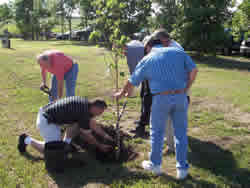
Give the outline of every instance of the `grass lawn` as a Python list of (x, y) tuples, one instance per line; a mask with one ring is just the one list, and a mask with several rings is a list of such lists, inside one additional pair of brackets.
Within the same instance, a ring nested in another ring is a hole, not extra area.
[[(250, 60), (239, 56), (227, 57), (221, 56), (213, 57), (207, 56), (200, 58), (191, 54), (198, 66), (199, 70), (197, 79), (193, 86), (191, 96), (192, 102), (189, 112), (189, 150), (190, 176), (184, 181), (176, 180), (175, 155), (164, 155), (163, 160), (164, 175), (157, 177), (142, 170), (140, 166), (142, 160), (146, 159), (150, 148), (148, 140), (139, 138), (130, 140), (130, 143), (140, 155), (136, 160), (121, 164), (102, 164), (86, 153), (82, 154), (87, 163), (83, 168), (70, 170), (62, 174), (51, 174), (47, 172), (41, 155), (28, 147), (29, 155), (23, 156), (16, 150), (18, 135), (25, 132), (41, 139), (35, 125), (38, 108), (48, 102), (47, 96), (40, 92), (39, 87), (41, 80), (39, 67), (35, 60), (36, 55), (46, 49), (58, 49), (73, 57), (79, 64), (79, 73), (77, 89), (77, 95), (90, 97), (102, 97), (107, 100), (109, 108), (99, 120), (107, 126), (115, 123), (113, 118), (114, 106), (111, 99), (112, 79), (109, 75), (105, 64), (104, 55), (108, 53), (105, 49), (77, 42), (61, 41), (27, 41), (11, 39), (11, 49), (0, 48), (1, 63), (0, 68), (0, 151), (0, 188), (7, 188), (103, 188), (107, 187), (118, 188), (153, 188), (183, 188), (250, 188), (250, 91)], [(140, 99), (137, 91), (136, 97), (129, 99), (129, 103), (121, 122), (121, 126), (125, 131), (134, 128), (133, 121), (138, 118), (140, 107)], [(124, 59), (121, 65), (121, 70), (127, 72), (127, 67)], [(124, 81), (120, 81), (121, 87)]]

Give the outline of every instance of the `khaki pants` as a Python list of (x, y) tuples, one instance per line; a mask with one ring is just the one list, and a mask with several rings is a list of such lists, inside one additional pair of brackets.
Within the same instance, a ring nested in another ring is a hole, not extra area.
[(168, 147), (169, 150), (174, 151), (175, 151), (175, 147), (174, 136), (174, 131), (171, 118), (169, 116), (166, 128), (166, 142), (168, 143), (166, 143)]

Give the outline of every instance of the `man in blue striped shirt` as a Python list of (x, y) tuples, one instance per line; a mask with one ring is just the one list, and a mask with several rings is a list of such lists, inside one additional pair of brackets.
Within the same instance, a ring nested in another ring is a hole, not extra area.
[(196, 77), (198, 71), (195, 64), (189, 56), (184, 51), (174, 47), (162, 47), (156, 50), (151, 50), (151, 52), (140, 61), (135, 70), (122, 90), (114, 94), (114, 97), (119, 98), (129, 95), (134, 86), (138, 86), (143, 80), (148, 80), (151, 92), (153, 95), (152, 108), (150, 124), (151, 145), (150, 160), (148, 161), (143, 161), (142, 165), (144, 169), (151, 171), (157, 175), (161, 173), (162, 152), (164, 141), (164, 137), (166, 126), (166, 122), (169, 116), (172, 118), (175, 138), (177, 167), (177, 179), (184, 179), (188, 174), (187, 152), (188, 148), (187, 129), (188, 121), (187, 114), (188, 104), (186, 92), (191, 86)]

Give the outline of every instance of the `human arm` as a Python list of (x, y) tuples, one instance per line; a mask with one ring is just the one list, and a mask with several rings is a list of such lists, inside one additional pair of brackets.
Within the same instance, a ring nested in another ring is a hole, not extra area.
[(94, 132), (95, 130), (95, 133), (103, 137), (103, 138), (108, 140), (112, 142), (115, 141), (111, 138), (113, 137), (111, 137), (102, 129), (100, 125), (98, 125), (96, 121), (93, 119), (91, 119), (90, 122), (90, 127)]
[(64, 80), (57, 80), (58, 84), (57, 90), (58, 98), (62, 98), (63, 96)]
[(113, 96), (118, 99), (119, 99), (125, 96), (130, 96), (133, 90), (134, 87), (128, 80), (122, 90), (115, 93), (114, 94)]
[(46, 83), (47, 79), (47, 71), (43, 68), (41, 66), (41, 70), (42, 84), (41, 82), (40, 87), (41, 89), (47, 87)]
[(119, 99), (125, 96), (131, 96), (132, 92), (134, 88), (134, 86), (139, 86), (142, 81), (146, 79), (145, 73), (146, 75), (145, 66), (145, 60), (141, 60), (139, 64), (138, 63), (134, 71), (126, 83), (122, 90), (115, 93), (113, 95), (114, 98)]
[(87, 143), (95, 146), (100, 150), (104, 152), (107, 152), (111, 150), (112, 148), (111, 146), (104, 144), (99, 143), (93, 135), (92, 136), (91, 129), (86, 129), (88, 130), (81, 128), (80, 129), (80, 135)]
[(185, 91), (186, 92), (190, 89), (197, 75), (198, 71), (196, 64), (195, 64), (189, 55), (186, 55), (185, 64), (185, 65), (187, 72), (188, 76), (187, 74), (187, 82), (186, 86)]
[(197, 75), (198, 71), (198, 70), (199, 69), (195, 68), (193, 69), (192, 70), (192, 71), (188, 73), (188, 81), (186, 86), (185, 91), (188, 91), (191, 87)]

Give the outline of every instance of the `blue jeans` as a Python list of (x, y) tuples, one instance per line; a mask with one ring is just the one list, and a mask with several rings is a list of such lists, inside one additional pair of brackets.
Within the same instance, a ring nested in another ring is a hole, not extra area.
[(187, 157), (188, 147), (187, 129), (188, 121), (187, 117), (188, 103), (186, 94), (178, 94), (174, 95), (157, 95), (153, 97), (150, 128), (151, 144), (151, 149), (150, 158), (151, 162), (155, 165), (161, 165), (162, 161), (162, 151), (164, 142), (164, 138), (166, 129), (166, 124), (169, 117), (172, 119), (175, 139), (176, 155), (176, 167), (180, 169), (188, 169)]
[[(66, 87), (66, 95), (67, 97), (71, 96), (75, 96), (76, 80), (77, 80), (78, 70), (78, 64), (76, 63), (75, 62), (72, 66), (72, 67), (64, 76), (65, 83)], [(53, 97), (53, 98), (57, 98), (58, 93), (57, 90), (57, 80), (55, 75), (52, 76), (51, 85), (51, 93)], [(52, 100), (52, 99), (50, 96), (49, 99), (50, 103)]]

